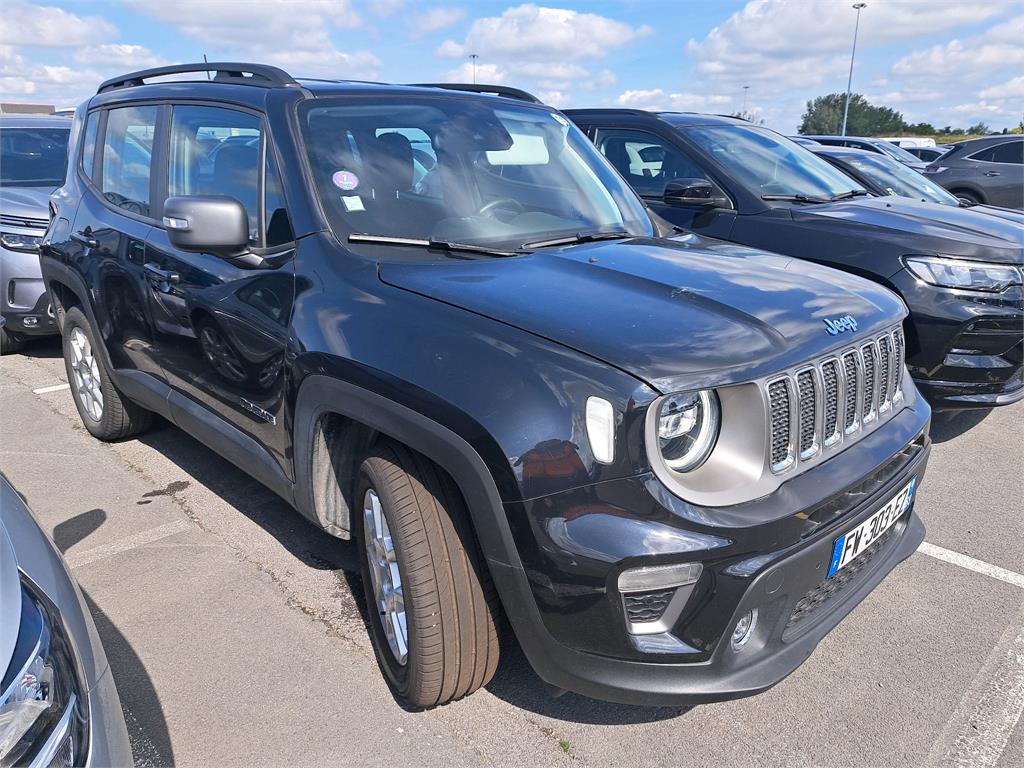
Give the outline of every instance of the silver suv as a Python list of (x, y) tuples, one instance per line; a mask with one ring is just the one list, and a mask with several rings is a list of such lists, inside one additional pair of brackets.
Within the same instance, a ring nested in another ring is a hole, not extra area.
[(48, 205), (49, 195), (64, 182), (71, 121), (65, 118), (44, 116), (0, 116), (0, 314), (5, 320), (4, 327), (0, 327), (0, 355), (16, 351), (27, 336), (56, 334), (57, 330), (39, 268), (38, 247), (49, 221)]
[(931, 163), (923, 172), (933, 181), (939, 184), (958, 197), (966, 199), (973, 203), (1014, 208), (1024, 208), (1024, 136), (998, 135), (963, 142), (953, 146), (949, 151)]

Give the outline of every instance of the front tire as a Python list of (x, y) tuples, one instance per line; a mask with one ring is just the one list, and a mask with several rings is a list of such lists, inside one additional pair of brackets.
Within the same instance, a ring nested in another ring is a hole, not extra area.
[(390, 441), (380, 441), (361, 465), (354, 501), (363, 519), (352, 527), (358, 531), (361, 568), (372, 642), (379, 665), (396, 697), (414, 707), (432, 707), (468, 695), (491, 680), (499, 658), (498, 627), (500, 612), (493, 586), (472, 531), (462, 497), (450, 478), (424, 457)]
[(62, 331), (62, 343), (66, 372), (76, 406), (85, 427), (96, 438), (106, 441), (123, 439), (144, 432), (151, 425), (152, 413), (123, 396), (115, 387), (98, 351), (95, 335), (86, 317), (78, 307), (72, 307), (66, 311)]
[(24, 345), (24, 342), (10, 333), (4, 328), (0, 327), (0, 356), (10, 354), (21, 350)]

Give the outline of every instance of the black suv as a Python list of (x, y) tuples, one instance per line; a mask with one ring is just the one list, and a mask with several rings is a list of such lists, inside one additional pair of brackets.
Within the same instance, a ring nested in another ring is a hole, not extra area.
[[(923, 538), (911, 501), (929, 454), (929, 409), (903, 371), (902, 302), (877, 284), (820, 266), (687, 235), (664, 240), (639, 200), (571, 121), (521, 92), (483, 86), (452, 88), (295, 80), (275, 67), (203, 63), (136, 73), (107, 82), (77, 113), (68, 179), (56, 196), (41, 263), (60, 323), (72, 392), (86, 429), (102, 440), (141, 433), (157, 412), (265, 483), (326, 532), (357, 540), (376, 658), (397, 696), (418, 707), (446, 702), (487, 684), (498, 662), (498, 633), (506, 618), (537, 673), (552, 686), (611, 700), (652, 704), (708, 701), (754, 694), (782, 680)], [(200, 71), (195, 83), (158, 78)]]
[(905, 325), (908, 367), (917, 385), (935, 408), (955, 409), (1001, 405), (1024, 399), (1024, 226), (1012, 214), (999, 216), (890, 196), (877, 197), (807, 148), (770, 130), (736, 118), (688, 113), (654, 113), (637, 110), (598, 109), (566, 111), (657, 214), (678, 226), (705, 235), (825, 264), (872, 279), (897, 292), (911, 310)]

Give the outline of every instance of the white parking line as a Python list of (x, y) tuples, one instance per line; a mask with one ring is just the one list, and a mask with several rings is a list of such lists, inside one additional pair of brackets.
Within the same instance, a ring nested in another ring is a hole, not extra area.
[(67, 383), (38, 388), (33, 390), (33, 394), (44, 394), (63, 390), (70, 389), (70, 385)]
[(1024, 589), (1024, 575), (968, 556), (960, 553), (931, 544), (924, 541), (917, 550), (921, 553), (990, 577)]
[(184, 532), (195, 529), (192, 523), (186, 520), (177, 520), (160, 526), (128, 536), (111, 543), (80, 552), (66, 554), (66, 560), (72, 568), (77, 568), (107, 557)]
[[(992, 768), (999, 763), (1024, 712), (1024, 628), (1019, 629), (1006, 649), (1005, 638), (1023, 623), (1018, 619), (1007, 632), (996, 648), (1003, 647), (1006, 651), (995, 651), (976, 677), (975, 682), (965, 694), (940, 737), (935, 743), (924, 764), (931, 766), (956, 766), (960, 768)], [(952, 744), (944, 749), (943, 744)]]

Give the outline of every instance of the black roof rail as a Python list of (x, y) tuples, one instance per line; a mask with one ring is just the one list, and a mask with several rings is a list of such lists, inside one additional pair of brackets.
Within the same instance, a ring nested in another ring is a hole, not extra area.
[(427, 87), (487, 94), (491, 94), (538, 104), (542, 104), (541, 100), (526, 91), (508, 86), (483, 84), (447, 83), (415, 83), (410, 85), (417, 87)]
[(280, 68), (268, 65), (227, 62), (201, 62), (199, 63), (174, 65), (154, 68), (133, 72), (106, 80), (98, 87), (97, 94), (117, 89), (144, 85), (147, 79), (163, 76), (185, 73), (216, 73), (213, 82), (247, 85), (262, 87), (285, 86), (298, 86), (299, 84), (292, 76)]

